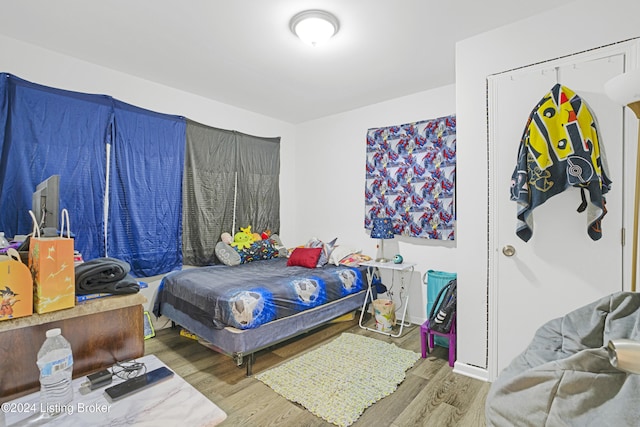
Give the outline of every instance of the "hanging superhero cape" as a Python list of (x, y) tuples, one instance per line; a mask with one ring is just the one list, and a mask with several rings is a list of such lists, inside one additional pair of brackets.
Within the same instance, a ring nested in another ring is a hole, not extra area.
[(532, 111), (527, 122), (520, 144), (516, 166), (511, 179), (511, 200), (518, 201), (516, 234), (524, 241), (528, 241), (533, 233), (533, 223), (532, 210), (553, 196), (562, 192), (570, 186), (581, 188), (582, 203), (578, 209), (579, 213), (587, 209), (587, 232), (591, 239), (598, 240), (602, 236), (601, 221), (606, 213), (606, 203), (604, 195), (610, 190), (611, 182), (607, 175), (606, 159), (600, 143), (596, 120), (585, 102), (571, 90), (557, 83), (542, 99)]

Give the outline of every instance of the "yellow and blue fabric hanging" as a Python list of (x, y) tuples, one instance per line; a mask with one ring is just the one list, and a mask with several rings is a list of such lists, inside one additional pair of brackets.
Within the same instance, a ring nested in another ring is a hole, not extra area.
[(606, 213), (606, 203), (604, 195), (610, 190), (611, 182), (607, 175), (606, 158), (602, 148), (595, 118), (585, 102), (570, 89), (558, 83), (541, 100), (535, 107), (529, 117), (520, 144), (516, 166), (511, 179), (511, 200), (518, 201), (516, 234), (524, 241), (528, 241), (533, 235), (533, 223), (532, 210), (553, 196), (562, 192), (570, 186), (582, 188), (582, 203), (578, 209), (579, 213), (587, 209), (587, 233), (591, 239), (598, 240), (602, 237), (601, 221)]

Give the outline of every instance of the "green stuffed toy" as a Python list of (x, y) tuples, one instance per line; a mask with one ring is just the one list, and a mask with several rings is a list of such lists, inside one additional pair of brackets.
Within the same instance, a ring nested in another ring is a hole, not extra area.
[(231, 246), (235, 247), (240, 250), (249, 248), (253, 242), (254, 238), (251, 232), (251, 225), (246, 228), (240, 228), (241, 231), (235, 234), (234, 240), (231, 244)]

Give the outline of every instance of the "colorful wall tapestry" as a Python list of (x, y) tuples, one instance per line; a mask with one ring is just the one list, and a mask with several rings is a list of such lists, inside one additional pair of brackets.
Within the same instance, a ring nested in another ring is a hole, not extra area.
[(365, 200), (365, 228), (371, 229), (374, 217), (391, 217), (395, 234), (429, 239), (454, 240), (455, 206), (456, 121), (455, 115), (444, 117), (396, 126), (369, 129), (367, 133)]

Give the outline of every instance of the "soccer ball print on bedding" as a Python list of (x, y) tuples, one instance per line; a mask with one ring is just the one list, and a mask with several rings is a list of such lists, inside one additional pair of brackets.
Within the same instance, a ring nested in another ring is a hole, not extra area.
[(258, 288), (248, 291), (241, 291), (232, 296), (229, 300), (230, 314), (228, 320), (229, 325), (242, 329), (250, 329), (273, 320), (276, 314), (272, 294), (267, 290)]
[(346, 268), (342, 269), (338, 269), (336, 273), (339, 279), (342, 284), (343, 295), (351, 294), (362, 290), (363, 286), (362, 276), (359, 270), (352, 268)]

